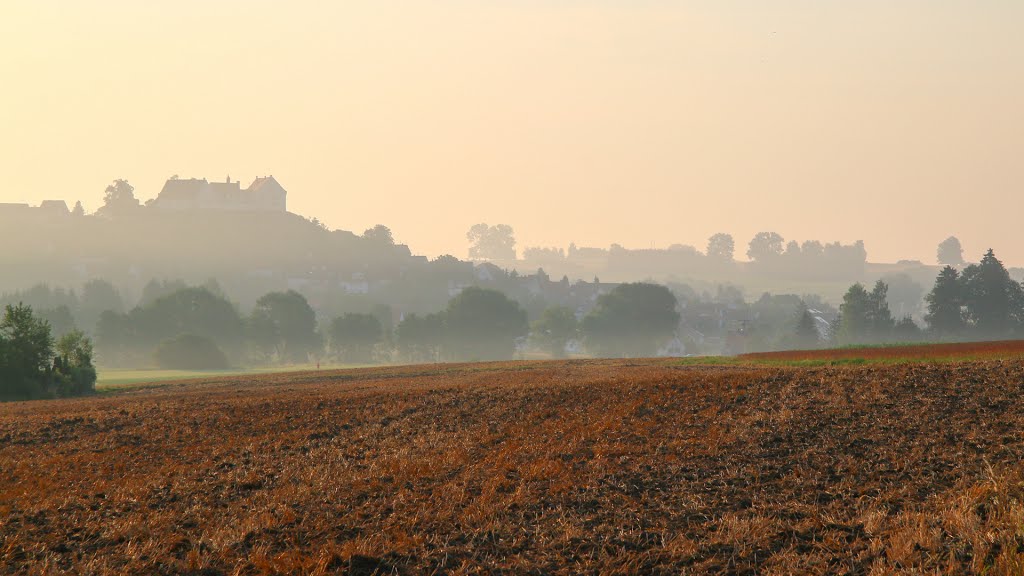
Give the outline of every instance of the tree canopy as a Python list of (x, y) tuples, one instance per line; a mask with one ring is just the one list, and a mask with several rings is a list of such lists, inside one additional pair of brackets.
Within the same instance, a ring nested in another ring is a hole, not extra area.
[(675, 295), (664, 286), (647, 283), (630, 283), (617, 286), (610, 292), (599, 297), (595, 307), (583, 320), (581, 329), (587, 348), (599, 356), (643, 357), (656, 355), (660, 346), (672, 338), (678, 326), (680, 315), (676, 309), (677, 303)]
[(937, 248), (937, 260), (939, 264), (949, 266), (959, 266), (964, 264), (963, 251), (961, 244), (958, 238), (954, 236), (950, 236), (939, 244)]
[(358, 313), (347, 313), (339, 317), (334, 318), (330, 325), (328, 336), (331, 350), (337, 358), (345, 362), (360, 363), (369, 363), (374, 361), (374, 346), (383, 341), (384, 330), (380, 320), (372, 314)]
[(927, 309), (925, 320), (934, 334), (944, 339), (952, 338), (963, 333), (966, 326), (964, 311), (964, 295), (959, 273), (954, 267), (946, 265), (940, 272), (930, 293), (926, 295)]
[(747, 256), (752, 260), (758, 262), (764, 262), (770, 260), (775, 257), (782, 255), (784, 240), (782, 236), (774, 232), (758, 232), (751, 240), (748, 245)]
[(734, 258), (735, 246), (735, 241), (731, 235), (726, 233), (716, 233), (709, 238), (706, 250), (706, 256), (717, 262), (732, 262)]
[(469, 287), (450, 300), (444, 316), (447, 354), (457, 360), (492, 360), (512, 358), (515, 350), (515, 340), (528, 334), (527, 314), (516, 301), (510, 299), (500, 291), (476, 287)]
[(105, 189), (103, 206), (97, 210), (97, 215), (106, 217), (117, 218), (129, 215), (141, 207), (140, 203), (134, 194), (134, 187), (126, 180), (122, 179), (115, 180)]
[(92, 361), (92, 345), (88, 338), (80, 331), (67, 332), (55, 345), (48, 323), (35, 315), (30, 307), (20, 304), (6, 306), (0, 324), (0, 400), (23, 399), (51, 396), (70, 396), (88, 393), (94, 389), (96, 374)]
[(533, 324), (531, 331), (531, 337), (539, 346), (555, 358), (561, 358), (565, 356), (567, 343), (576, 336), (579, 326), (575, 313), (567, 307), (554, 307), (545, 309), (540, 319)]
[(467, 238), (470, 242), (469, 257), (475, 260), (503, 260), (510, 261), (516, 259), (514, 231), (510, 226), (503, 224), (489, 226), (484, 222), (471, 227), (467, 233)]
[(250, 331), (254, 338), (265, 351), (273, 353), (279, 360), (287, 362), (304, 362), (321, 347), (321, 340), (318, 333), (315, 313), (304, 296), (293, 290), (282, 292), (274, 292), (264, 295), (257, 301), (251, 317)]

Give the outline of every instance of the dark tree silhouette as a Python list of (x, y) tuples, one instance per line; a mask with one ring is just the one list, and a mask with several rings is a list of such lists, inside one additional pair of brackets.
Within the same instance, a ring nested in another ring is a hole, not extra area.
[(926, 297), (927, 311), (925, 318), (931, 332), (942, 338), (950, 338), (962, 334), (966, 326), (963, 308), (964, 303), (963, 290), (963, 285), (958, 271), (951, 266), (946, 266), (938, 275), (932, 290)]

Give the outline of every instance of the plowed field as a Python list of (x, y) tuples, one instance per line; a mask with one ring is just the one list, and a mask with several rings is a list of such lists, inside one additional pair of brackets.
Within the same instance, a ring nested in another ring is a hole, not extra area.
[(1024, 361), (992, 361), (847, 367), (674, 366), (666, 362), (581, 361), (414, 367), (247, 377), (175, 384), (87, 399), (0, 404), (0, 573), (181, 574), (347, 573), (351, 574), (866, 573), (1021, 573), (1024, 565)]
[(832, 361), (855, 360), (877, 361), (896, 360), (961, 360), (968, 359), (1019, 358), (1024, 357), (1024, 341), (1020, 340), (1004, 341), (974, 342), (887, 346), (771, 352), (744, 354), (738, 357), (744, 360), (765, 361)]

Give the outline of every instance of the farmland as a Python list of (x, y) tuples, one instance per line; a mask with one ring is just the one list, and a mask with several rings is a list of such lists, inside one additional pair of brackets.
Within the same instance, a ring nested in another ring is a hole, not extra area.
[(877, 573), (904, 571), (935, 573), (1020, 573), (1024, 568), (1024, 362), (1012, 358), (971, 361), (850, 366), (684, 365), (670, 360), (530, 362), (423, 366), (232, 376), (133, 388), (89, 399), (0, 404), (0, 572), (133, 574), (408, 573)]
[(1024, 355), (1024, 340), (907, 344), (898, 345), (856, 346), (834, 349), (800, 350), (743, 354), (737, 358), (742, 361), (758, 363), (770, 363), (775, 362), (812, 364), (861, 362), (870, 363), (885, 363), (915, 361), (958, 361), (1001, 358), (1006, 359), (1018, 358)]

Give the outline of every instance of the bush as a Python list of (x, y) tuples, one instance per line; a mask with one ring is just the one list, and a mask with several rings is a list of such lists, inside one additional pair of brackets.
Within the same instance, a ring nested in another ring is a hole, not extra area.
[(210, 339), (193, 334), (183, 334), (171, 339), (163, 341), (156, 350), (155, 359), (158, 366), (164, 369), (189, 370), (210, 370), (225, 369), (229, 367), (227, 359), (222, 350)]

